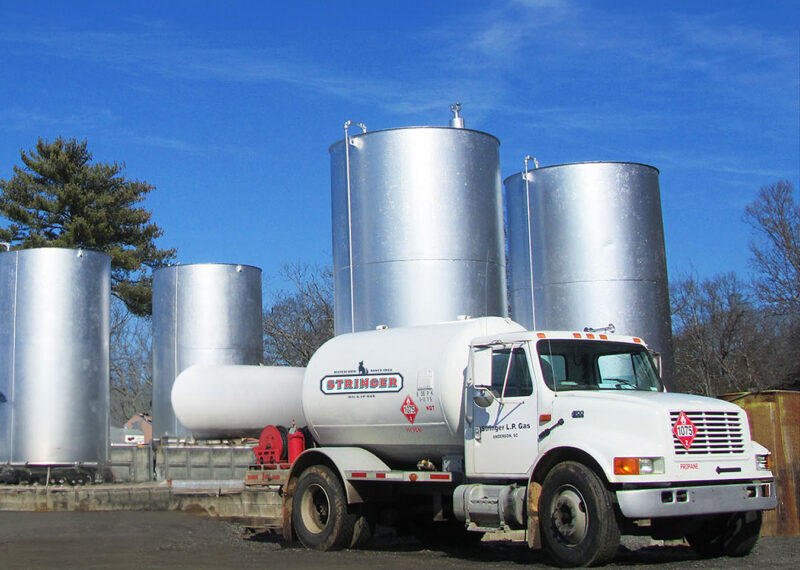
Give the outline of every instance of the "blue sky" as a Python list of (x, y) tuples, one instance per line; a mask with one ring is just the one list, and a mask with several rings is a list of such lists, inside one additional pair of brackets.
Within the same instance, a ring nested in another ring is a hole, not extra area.
[(403, 1), (275, 2), (0, 2), (0, 178), (9, 178), (22, 150), (32, 148), (38, 138), (73, 137), (87, 140), (96, 160), (125, 162), (127, 176), (157, 186), (146, 204), (165, 233), (158, 245), (178, 248), (180, 263), (221, 262), (253, 264), (264, 269), (267, 291), (281, 284), (275, 277), (284, 262), (331, 263), (329, 145), (343, 137), (343, 124), (348, 119), (366, 123), (370, 130), (404, 126), (448, 124), (450, 103), (461, 101), (467, 126), (500, 138), (502, 178), (521, 170), (526, 153), (537, 157), (541, 165), (600, 160), (641, 162), (659, 167), (669, 272), (672, 279), (693, 271), (704, 277), (731, 270), (747, 277), (750, 233), (741, 216), (759, 188), (784, 177), (798, 187), (800, 164), (800, 10), (798, 2), (590, 2), (547, 0), (432, 2)]

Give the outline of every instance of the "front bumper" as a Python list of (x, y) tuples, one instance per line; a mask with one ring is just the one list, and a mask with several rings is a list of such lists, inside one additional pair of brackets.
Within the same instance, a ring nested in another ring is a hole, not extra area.
[(731, 484), (644, 489), (622, 490), (616, 492), (619, 507), (624, 517), (636, 519), (696, 515), (732, 512), (775, 509), (778, 501), (775, 497), (773, 479)]

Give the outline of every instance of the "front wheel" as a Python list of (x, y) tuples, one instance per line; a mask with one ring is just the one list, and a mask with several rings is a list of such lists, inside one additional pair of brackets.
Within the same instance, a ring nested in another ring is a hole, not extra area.
[(759, 538), (762, 521), (762, 511), (748, 511), (736, 513), (713, 516), (698, 530), (686, 536), (687, 541), (698, 554), (704, 557), (732, 556), (739, 557), (749, 554)]
[(563, 567), (598, 565), (611, 561), (617, 552), (620, 539), (620, 533), (610, 494), (599, 477), (590, 469), (580, 463), (567, 461), (555, 466), (545, 478), (540, 498), (540, 524), (543, 546), (556, 563)]
[(305, 470), (299, 477), (292, 503), (292, 521), (297, 536), (301, 543), (308, 548), (325, 551), (345, 548), (351, 545), (354, 535), (354, 531), (357, 515), (348, 512), (348, 506), (342, 486), (335, 474), (326, 466), (312, 466)]

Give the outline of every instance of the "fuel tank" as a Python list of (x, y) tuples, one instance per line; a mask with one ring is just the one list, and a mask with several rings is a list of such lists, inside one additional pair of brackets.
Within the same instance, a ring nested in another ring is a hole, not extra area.
[(422, 459), (437, 461), (443, 456), (463, 453), (463, 400), (465, 376), (469, 360), (469, 342), (476, 337), (525, 330), (521, 325), (502, 317), (484, 317), (421, 326), (369, 331), (340, 335), (325, 343), (315, 354), (307, 366), (303, 383), (303, 408), (308, 427), (318, 444), (325, 446), (359, 446), (368, 449), (386, 461), (413, 464)]
[(183, 426), (190, 430), (196, 439), (217, 439), (247, 437), (257, 437), (266, 425), (292, 426), (293, 420), (299, 428), (306, 424), (301, 403), (301, 393), (304, 368), (292, 367), (231, 365), (210, 365), (198, 364), (190, 367), (179, 374), (175, 380), (171, 392), (171, 403), (177, 418)]

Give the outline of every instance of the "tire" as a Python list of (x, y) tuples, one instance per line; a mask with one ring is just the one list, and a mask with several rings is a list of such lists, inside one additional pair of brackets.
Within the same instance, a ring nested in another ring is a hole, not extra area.
[(341, 484), (335, 474), (327, 467), (318, 465), (307, 468), (299, 477), (292, 501), (292, 521), (296, 535), (302, 544), (307, 548), (324, 551), (335, 550), (349, 547), (353, 541), (355, 524), (358, 517), (348, 512), (346, 497)]
[(749, 554), (757, 542), (760, 535), (762, 520), (762, 511), (749, 511), (715, 516), (710, 518), (708, 523), (704, 525), (698, 530), (685, 537), (693, 549), (701, 556), (707, 558), (722, 556), (740, 557)]
[(611, 561), (616, 554), (620, 540), (620, 532), (610, 494), (599, 477), (590, 469), (578, 462), (564, 462), (555, 466), (545, 478), (540, 498), (540, 527), (543, 546), (552, 559), (562, 567), (601, 565)]

